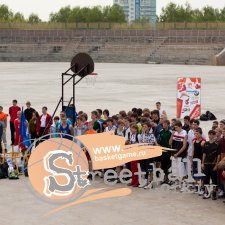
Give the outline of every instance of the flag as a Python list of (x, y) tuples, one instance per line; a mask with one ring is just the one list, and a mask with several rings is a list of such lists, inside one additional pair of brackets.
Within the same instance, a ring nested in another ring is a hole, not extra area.
[(30, 147), (31, 143), (28, 131), (28, 127), (27, 127), (25, 115), (22, 107), (22, 111), (20, 119), (20, 135), (23, 139), (23, 144), (28, 148)]

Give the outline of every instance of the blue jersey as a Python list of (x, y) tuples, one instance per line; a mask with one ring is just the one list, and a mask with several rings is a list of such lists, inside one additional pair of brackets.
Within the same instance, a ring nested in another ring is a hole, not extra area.
[(59, 131), (62, 135), (62, 137), (70, 140), (74, 139), (70, 136), (68, 135), (71, 135), (70, 127), (71, 126), (67, 123), (66, 127), (64, 127), (61, 125), (60, 124)]

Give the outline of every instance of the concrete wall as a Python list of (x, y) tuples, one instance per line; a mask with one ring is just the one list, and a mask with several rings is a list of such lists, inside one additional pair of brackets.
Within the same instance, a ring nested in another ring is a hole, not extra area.
[(96, 62), (113, 62), (146, 63), (151, 62), (162, 63), (185, 64), (201, 64), (205, 65), (212, 64), (212, 58), (222, 50), (225, 46), (225, 30), (117, 30), (101, 29), (97, 30), (93, 29), (61, 30), (28, 30), (0, 29), (0, 61), (70, 61), (73, 56), (80, 52), (85, 52), (91, 55)]
[(214, 56), (213, 60), (213, 64), (219, 66), (225, 66), (225, 47), (220, 53)]

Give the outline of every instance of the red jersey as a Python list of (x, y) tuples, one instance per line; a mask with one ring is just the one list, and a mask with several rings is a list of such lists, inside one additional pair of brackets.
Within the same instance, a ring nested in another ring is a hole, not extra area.
[(23, 139), (21, 135), (20, 137), (20, 121), (17, 117), (17, 120), (16, 118), (14, 122), (15, 132), (15, 140), (14, 145), (19, 145), (19, 148), (22, 150), (26, 150), (26, 148), (24, 144), (23, 143)]
[(12, 106), (9, 108), (10, 122), (14, 123), (13, 122), (17, 119), (17, 112), (22, 110), (21, 109), (19, 106)]

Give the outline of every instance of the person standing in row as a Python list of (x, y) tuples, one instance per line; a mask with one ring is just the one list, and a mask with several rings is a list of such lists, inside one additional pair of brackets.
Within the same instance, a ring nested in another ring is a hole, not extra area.
[(10, 122), (11, 139), (11, 145), (14, 145), (15, 140), (14, 136), (15, 138), (15, 129), (14, 122), (17, 118), (17, 113), (22, 110), (21, 109), (18, 105), (17, 107), (17, 100), (13, 100), (12, 103), (13, 105), (9, 108)]
[[(2, 132), (2, 136), (1, 140), (3, 141), (5, 152), (7, 152), (7, 140), (6, 135), (7, 123), (7, 119), (8, 115), (7, 114), (3, 112), (3, 108), (4, 107), (0, 106), (0, 123), (2, 126), (2, 130), (3, 128)], [(0, 143), (1, 145), (1, 141)]]
[(28, 122), (29, 123), (33, 116), (33, 112), (35, 112), (35, 109), (31, 108), (31, 103), (32, 102), (28, 101), (26, 103), (27, 108), (24, 110), (24, 114), (26, 119)]
[[(38, 125), (37, 130), (37, 134), (40, 138), (41, 137), (50, 133), (50, 128), (52, 124), (51, 116), (47, 113), (47, 108), (45, 105), (42, 109), (42, 115), (40, 116)], [(47, 137), (44, 139), (48, 139)]]

